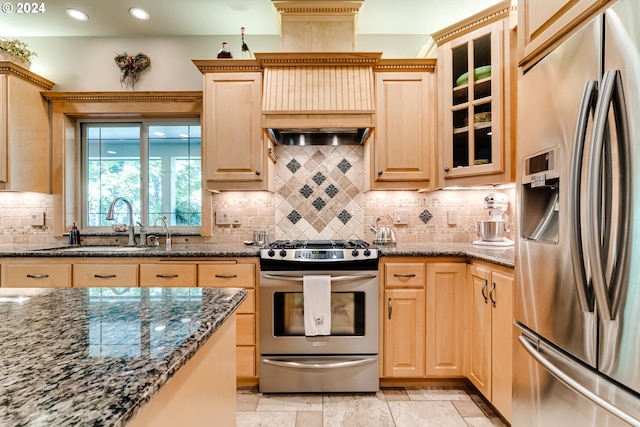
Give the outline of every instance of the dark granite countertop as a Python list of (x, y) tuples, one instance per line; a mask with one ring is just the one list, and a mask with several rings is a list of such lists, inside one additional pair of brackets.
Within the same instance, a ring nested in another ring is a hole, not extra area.
[(123, 426), (134, 417), (142, 406), (187, 362), (230, 316), (247, 296), (246, 290), (233, 288), (105, 288), (80, 289), (76, 288), (37, 289), (0, 288), (0, 397), (0, 426)]
[(433, 257), (440, 256), (464, 257), (481, 260), (511, 268), (513, 268), (515, 263), (514, 261), (515, 253), (514, 247), (500, 247), (480, 246), (469, 243), (433, 243), (399, 243), (395, 245), (384, 246), (380, 247), (381, 256), (429, 256)]
[(169, 252), (162, 246), (153, 248), (149, 247), (145, 248), (134, 247), (129, 250), (124, 246), (99, 246), (105, 248), (121, 249), (121, 251), (95, 251), (96, 246), (90, 245), (76, 247), (44, 245), (0, 245), (0, 257), (130, 257), (156, 257), (169, 258), (192, 257), (259, 257), (259, 246), (229, 243), (216, 244), (210, 243), (190, 243), (186, 244), (174, 244)]
[[(160, 257), (164, 258), (199, 257), (259, 257), (260, 248), (256, 246), (248, 246), (241, 243), (237, 244), (190, 243), (178, 245), (174, 244), (171, 251), (166, 251), (163, 247), (129, 251), (111, 252), (92, 251), (90, 246), (69, 251), (69, 247), (62, 246), (58, 247), (26, 245), (0, 245), (0, 257)], [(513, 268), (515, 252), (514, 247), (498, 248), (486, 246), (478, 246), (471, 243), (453, 243), (427, 242), (425, 243), (398, 243), (397, 245), (379, 246), (381, 256), (456, 256), (482, 260)]]

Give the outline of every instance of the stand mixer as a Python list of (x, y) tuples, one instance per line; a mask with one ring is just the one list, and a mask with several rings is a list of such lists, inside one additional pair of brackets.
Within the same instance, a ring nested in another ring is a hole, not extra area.
[(506, 214), (508, 207), (508, 198), (505, 194), (499, 193), (491, 193), (484, 197), (484, 208), (488, 210), (490, 219), (487, 221), (479, 221), (476, 226), (476, 234), (481, 238), (472, 243), (476, 245), (504, 247), (512, 246), (516, 243), (506, 237), (506, 233), (510, 231), (508, 223), (508, 218)]

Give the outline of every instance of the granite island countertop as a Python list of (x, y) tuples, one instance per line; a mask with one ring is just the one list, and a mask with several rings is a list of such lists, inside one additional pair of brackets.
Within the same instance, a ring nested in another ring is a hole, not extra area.
[(234, 288), (58, 288), (34, 289), (0, 288), (0, 351), (2, 355), (0, 375), (0, 426), (75, 426), (79, 425), (124, 426), (202, 346), (233, 313), (247, 296), (246, 290)]
[[(0, 257), (40, 257), (44, 258), (55, 257), (117, 257), (186, 258), (211, 257), (258, 257), (260, 253), (260, 248), (253, 245), (245, 245), (241, 243), (190, 243), (174, 245), (171, 251), (166, 251), (163, 247), (140, 250), (117, 252), (91, 252), (90, 247), (85, 247), (86, 251), (79, 248), (69, 251), (69, 246), (23, 245), (0, 245)], [(395, 245), (378, 246), (381, 256), (446, 256), (465, 257), (486, 261), (513, 268), (515, 255), (514, 247), (500, 247), (480, 246), (468, 243), (423, 242), (425, 243), (399, 243)]]

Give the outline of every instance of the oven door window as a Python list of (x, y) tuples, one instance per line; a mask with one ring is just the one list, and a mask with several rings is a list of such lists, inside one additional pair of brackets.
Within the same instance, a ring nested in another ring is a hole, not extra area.
[[(331, 292), (331, 336), (365, 336), (365, 292)], [(274, 292), (274, 336), (305, 336), (303, 310), (303, 292)]]

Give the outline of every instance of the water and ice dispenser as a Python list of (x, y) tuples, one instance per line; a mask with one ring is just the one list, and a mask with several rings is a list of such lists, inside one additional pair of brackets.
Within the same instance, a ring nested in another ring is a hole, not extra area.
[(559, 231), (558, 227), (560, 207), (559, 198), (559, 184), (560, 178), (559, 163), (559, 151), (556, 147), (551, 149), (536, 153), (524, 158), (524, 173), (521, 184), (521, 237), (525, 240), (543, 243), (558, 243)]

